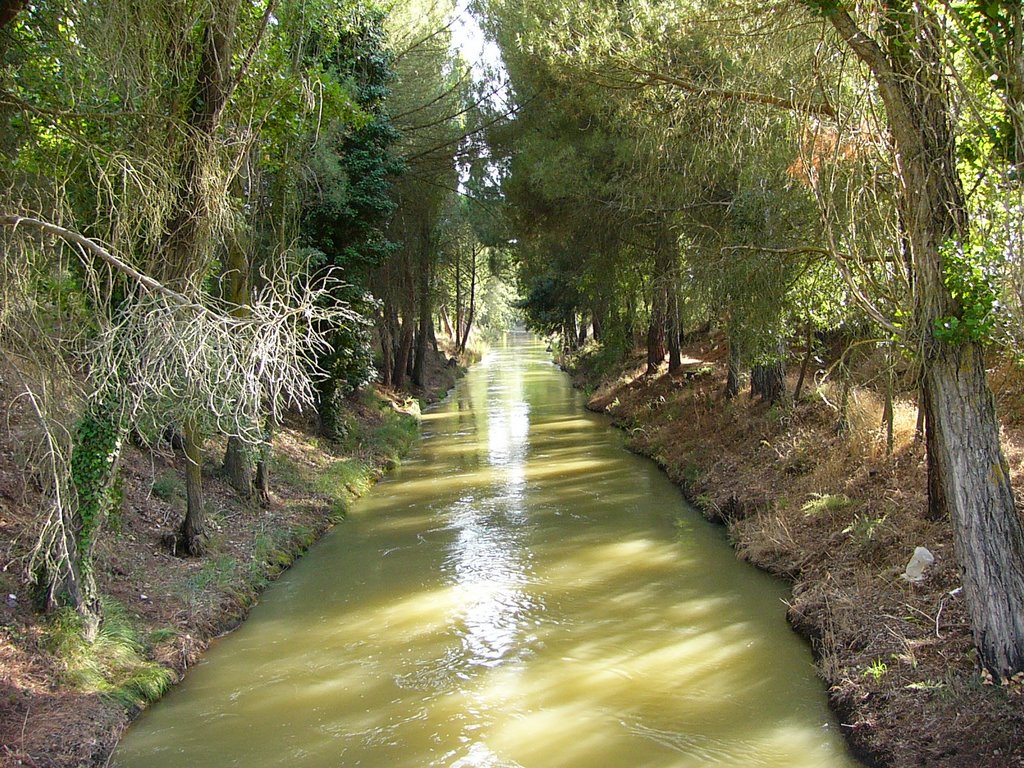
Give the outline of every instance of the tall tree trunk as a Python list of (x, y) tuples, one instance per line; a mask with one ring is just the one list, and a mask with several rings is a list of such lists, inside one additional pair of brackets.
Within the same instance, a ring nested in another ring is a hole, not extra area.
[(446, 305), (441, 305), (439, 312), (445, 334), (450, 339), (457, 344), (457, 337), (454, 332), (453, 329)]
[(731, 336), (729, 339), (728, 362), (728, 370), (724, 395), (726, 399), (731, 399), (737, 396), (740, 390), (740, 375), (742, 362), (741, 358), (741, 354), (739, 346)]
[(455, 333), (452, 337), (458, 351), (461, 351), (461, 341), (463, 330), (463, 311), (462, 290), (461, 267), (461, 256), (458, 248), (456, 250), (455, 259), (455, 298), (456, 312)]
[(202, 556), (206, 550), (205, 507), (202, 479), (202, 440), (201, 431), (193, 419), (183, 427), (184, 442), (187, 510), (179, 530), (178, 545), (179, 550), (191, 556)]
[[(209, 201), (205, 186), (204, 163), (214, 162), (214, 138), (231, 89), (231, 57), (240, 0), (224, 0), (209, 6), (203, 40), (201, 59), (188, 118), (190, 137), (181, 150), (180, 173), (172, 213), (169, 217), (156, 263), (159, 275), (170, 285), (186, 292), (197, 290), (209, 267), (212, 251), (208, 238), (210, 224)], [(201, 453), (202, 437), (196, 420), (191, 420), (185, 429), (187, 511), (179, 531), (179, 540), (184, 551), (193, 555), (201, 555), (205, 548)]]
[(1006, 12), (1010, 14), (1009, 27), (1011, 36), (1007, 48), (1007, 70), (1005, 74), (1007, 97), (1007, 109), (1013, 132), (1014, 141), (1012, 159), (1017, 171), (1018, 182), (1022, 181), (1021, 175), (1024, 171), (1024, 12), (1020, 2), (1005, 3)]
[[(225, 297), (231, 306), (231, 315), (241, 318), (249, 316), (250, 292), (249, 265), (247, 254), (249, 243), (234, 237), (227, 251), (223, 284), (226, 288)], [(242, 440), (236, 436), (229, 436), (223, 461), (223, 471), (230, 485), (245, 499), (251, 498), (253, 494), (253, 464)]]
[(666, 318), (665, 307), (665, 293), (663, 285), (658, 284), (654, 289), (652, 295), (652, 306), (651, 317), (647, 337), (647, 376), (656, 374), (666, 355), (665, 338), (665, 322)]
[(666, 313), (667, 317), (666, 328), (669, 359), (669, 373), (676, 373), (681, 369), (682, 320), (679, 302), (680, 283), (678, 254), (676, 241), (670, 229), (662, 227), (657, 244), (659, 265), (658, 271), (662, 276), (664, 284)]
[(436, 329), (433, 315), (432, 312), (428, 320), (428, 337), (431, 348), (435, 356), (440, 354), (440, 350), (436, 333)]
[(408, 373), (409, 366), (413, 345), (415, 316), (411, 315), (402, 319), (395, 356), (391, 382), (393, 388), (400, 389), (404, 386)]
[(381, 349), (381, 383), (384, 388), (391, 388), (393, 384), (393, 378), (395, 366), (395, 354), (396, 342), (394, 329), (395, 323), (393, 317), (394, 313), (390, 304), (386, 300), (377, 319), (378, 332)]
[(204, 163), (214, 162), (213, 152), (214, 138), (230, 93), (230, 70), (233, 44), (240, 0), (223, 0), (210, 4), (204, 33), (201, 59), (188, 116), (189, 139), (181, 149), (179, 176), (172, 212), (168, 219), (154, 272), (172, 286), (183, 289), (195, 289), (204, 277), (213, 251), (206, 242), (210, 222), (209, 201), (204, 182)]
[(850, 432), (849, 413), (849, 403), (851, 391), (851, 379), (848, 367), (844, 361), (840, 361), (837, 368), (838, 377), (840, 382), (840, 393), (837, 420), (834, 428), (836, 435), (846, 435)]
[(770, 362), (756, 365), (751, 368), (750, 383), (750, 391), (751, 397), (757, 397), (771, 404), (776, 404), (782, 400), (785, 392), (785, 365), (782, 359)]
[(669, 373), (677, 373), (681, 368), (681, 343), (682, 333), (678, 291), (674, 286), (669, 289), (668, 306), (667, 343), (669, 355)]
[(810, 363), (813, 357), (814, 347), (814, 341), (813, 324), (809, 321), (806, 326), (806, 342), (805, 353), (801, 365), (797, 383), (795, 387), (793, 397), (794, 401), (799, 401), (805, 381), (806, 375), (809, 369)]
[(45, 605), (47, 611), (52, 611), (66, 605), (73, 607), (82, 621), (82, 636), (88, 643), (96, 639), (101, 621), (101, 607), (98, 589), (92, 568), (78, 545), (77, 537), (80, 530), (80, 519), (65, 506), (61, 508), (62, 524), (58, 541), (54, 542), (55, 556), (54, 570), (36, 574), (46, 586)]
[(778, 340), (774, 358), (767, 362), (753, 366), (751, 370), (750, 383), (750, 391), (751, 397), (759, 397), (764, 401), (773, 405), (782, 401), (786, 393), (785, 380), (786, 358), (786, 349), (784, 341)]
[(254, 484), (256, 496), (261, 505), (267, 506), (270, 502), (270, 491), (271, 487), (270, 466), (272, 458), (273, 422), (272, 417), (268, 416), (265, 422), (262, 439), (259, 449), (259, 454), (256, 464)]
[(248, 499), (252, 497), (254, 492), (254, 467), (248, 456), (248, 452), (242, 440), (236, 436), (229, 436), (223, 463), (222, 470), (229, 483), (242, 498)]
[(431, 322), (431, 269), (429, 248), (430, 244), (429, 238), (424, 246), (423, 258), (420, 268), (420, 282), (418, 292), (419, 305), (418, 310), (418, 329), (416, 335), (416, 344), (414, 365), (412, 375), (413, 384), (421, 388), (426, 386), (427, 357), (430, 349), (429, 338), (429, 330)]
[(870, 68), (878, 85), (895, 148), (901, 210), (906, 226), (914, 268), (915, 312), (923, 365), (929, 465), (949, 512), (974, 639), (986, 667), (1001, 678), (1024, 670), (1024, 531), (1014, 503), (1007, 464), (1002, 452), (993, 398), (986, 381), (983, 350), (977, 342), (968, 338), (948, 340), (934, 338), (936, 322), (961, 310), (945, 284), (943, 249), (948, 240), (968, 237), (967, 211), (956, 165), (954, 136), (941, 29), (928, 12), (913, 6), (899, 12), (889, 11), (881, 28), (886, 32), (885, 48), (861, 30), (843, 7), (825, 15), (860, 59)]
[(885, 360), (885, 394), (882, 421), (886, 431), (886, 455), (891, 456), (894, 451), (894, 444), (895, 440), (894, 431), (895, 416), (894, 411), (894, 393), (895, 379), (893, 352), (891, 345), (886, 347)]
[(472, 251), (471, 278), (469, 304), (465, 328), (459, 343), (459, 352), (465, 352), (472, 327), (475, 317), (475, 302), (477, 278), (477, 260), (478, 254), (476, 245), (474, 243)]
[(25, 8), (27, 4), (27, 0), (0, 0), (0, 30), (4, 29), (12, 22), (19, 12)]

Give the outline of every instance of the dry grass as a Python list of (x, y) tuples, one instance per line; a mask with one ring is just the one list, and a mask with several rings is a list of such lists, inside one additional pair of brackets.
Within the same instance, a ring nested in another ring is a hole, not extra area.
[[(985, 685), (972, 644), (948, 524), (926, 520), (926, 473), (923, 446), (914, 440), (918, 412), (911, 397), (898, 399), (894, 411), (894, 451), (887, 454), (882, 398), (869, 388), (854, 387), (849, 398), (847, 431), (837, 432), (838, 389), (831, 382), (786, 410), (751, 401), (744, 393), (730, 402), (723, 399), (725, 371), (721, 343), (707, 338), (685, 350), (690, 356), (714, 363), (714, 376), (690, 379), (665, 375), (644, 378), (642, 361), (635, 359), (597, 389), (588, 407), (607, 412), (629, 433), (628, 446), (655, 459), (710, 519), (727, 523), (739, 556), (794, 581), (788, 616), (794, 626), (810, 639), (833, 704), (856, 751), (878, 765), (990, 768), (1024, 765), (1024, 694)], [(1014, 396), (997, 389), (1004, 420), (1004, 445), (1017, 489), (1024, 474), (1024, 443), (1019, 426), (1024, 420), (1024, 378), (1014, 368), (994, 383), (1009, 382)], [(912, 585), (899, 578), (915, 546), (927, 546), (937, 557), (924, 584)]]

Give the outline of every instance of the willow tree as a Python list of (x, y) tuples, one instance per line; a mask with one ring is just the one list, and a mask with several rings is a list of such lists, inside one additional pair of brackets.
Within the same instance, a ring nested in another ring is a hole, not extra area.
[[(190, 4), (114, 0), (90, 6), (29, 7), (9, 26), (16, 43), (4, 51), (5, 135), (18, 150), (2, 157), (4, 256), (0, 261), (5, 297), (20, 311), (0, 313), (3, 356), (21, 373), (25, 394), (39, 417), (45, 499), (39, 544), (31, 560), (32, 574), (50, 605), (69, 604), (83, 616), (87, 635), (96, 631), (100, 606), (92, 571), (92, 555), (116, 496), (113, 492), (123, 438), (130, 431), (154, 439), (166, 425), (200, 418), (226, 434), (256, 440), (262, 413), (296, 402), (309, 403), (317, 353), (323, 342), (319, 326), (353, 321), (346, 309), (320, 303), (321, 289), (295, 280), (296, 260), (282, 249), (274, 252), (244, 318), (207, 291), (204, 281), (235, 215), (228, 192), (233, 174), (225, 154), (249, 146), (241, 120), (231, 122), (234, 138), (225, 137), (224, 111), (233, 93), (260, 91), (246, 88), (269, 28), (274, 4), (202, 6), (193, 17)], [(236, 58), (228, 56), (232, 35), (240, 30), (245, 44)], [(57, 281), (62, 310), (42, 288)]]

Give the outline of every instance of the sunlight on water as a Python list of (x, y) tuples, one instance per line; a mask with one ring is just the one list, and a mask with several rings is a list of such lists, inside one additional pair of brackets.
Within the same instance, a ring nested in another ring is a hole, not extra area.
[(623, 451), (620, 436), (601, 419), (588, 414), (538, 342), (515, 336), (474, 368), (449, 400), (424, 416), (424, 437), (414, 456), (358, 505), (352, 516), (270, 589), (245, 626), (216, 645), (180, 687), (141, 718), (121, 744), (112, 764), (123, 767), (242, 766), (516, 768), (767, 766), (775, 768), (850, 768), (856, 764), (846, 754), (806, 648), (785, 626), (782, 585), (734, 559), (721, 532), (684, 507), (678, 492), (654, 466)]

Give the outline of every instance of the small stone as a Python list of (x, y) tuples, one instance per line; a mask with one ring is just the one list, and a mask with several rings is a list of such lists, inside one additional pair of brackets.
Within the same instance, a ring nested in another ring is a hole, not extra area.
[(17, 606), (17, 596), (14, 594), (7, 594), (7, 606), (13, 608)]
[(907, 565), (902, 577), (911, 582), (922, 582), (925, 576), (925, 571), (934, 563), (935, 557), (927, 548), (919, 546), (915, 548), (913, 555)]

